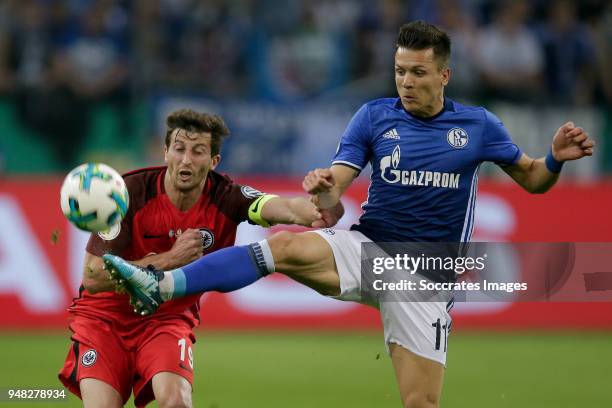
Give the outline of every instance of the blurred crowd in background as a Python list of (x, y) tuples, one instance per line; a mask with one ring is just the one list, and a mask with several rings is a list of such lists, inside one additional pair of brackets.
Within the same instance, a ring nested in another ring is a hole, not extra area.
[[(226, 121), (234, 131), (233, 102), (295, 110), (343, 105), (341, 117), (345, 124), (352, 110), (368, 99), (395, 95), (393, 76), (393, 53), (398, 28), (408, 20), (422, 19), (442, 26), (452, 38), (452, 78), (446, 93), (454, 98), (477, 104), (504, 103), (508, 106), (545, 108), (597, 117), (598, 143), (611, 136), (612, 83), (609, 79), (612, 55), (612, 3), (605, 0), (506, 0), (432, 0), (426, 1), (370, 0), (206, 0), (4, 0), (0, 2), (0, 165), (6, 173), (63, 171), (86, 159), (122, 159), (125, 168), (158, 161), (161, 142), (162, 101), (169, 96), (187, 105), (192, 100), (226, 104)], [(311, 133), (280, 126), (280, 135), (269, 141), (271, 152), (289, 162), (308, 141), (295, 140)], [(266, 168), (270, 156), (262, 155), (263, 162), (236, 160), (225, 169), (231, 172), (292, 172), (297, 169), (286, 164)], [(232, 132), (245, 143), (227, 146), (247, 154), (250, 146), (258, 146), (254, 135)], [(604, 154), (597, 172), (610, 168)], [(296, 118), (281, 110), (275, 117)], [(324, 163), (334, 151), (324, 152)], [(334, 134), (333, 146), (340, 135)]]

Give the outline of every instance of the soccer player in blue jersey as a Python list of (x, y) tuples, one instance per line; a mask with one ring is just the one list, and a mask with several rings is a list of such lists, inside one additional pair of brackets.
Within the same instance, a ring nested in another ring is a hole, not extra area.
[[(473, 229), (478, 167), (485, 161), (495, 162), (517, 183), (530, 193), (543, 193), (556, 184), (563, 162), (593, 155), (594, 143), (585, 131), (571, 122), (564, 123), (553, 136), (550, 151), (546, 157), (533, 159), (517, 147), (499, 119), (484, 108), (464, 106), (445, 97), (444, 90), (450, 79), (450, 38), (435, 26), (422, 22), (412, 22), (400, 27), (395, 56), (395, 81), (399, 97), (371, 101), (362, 106), (353, 117), (342, 137), (331, 167), (310, 171), (303, 181), (303, 188), (313, 196), (323, 215), (320, 226), (332, 226), (343, 213), (339, 199), (368, 162), (373, 169), (368, 197), (359, 222), (348, 231), (327, 229), (301, 233), (280, 232), (256, 244), (223, 249), (182, 268), (164, 273), (144, 270), (111, 255), (105, 255), (106, 266), (121, 277), (143, 313), (152, 312), (163, 301), (197, 292), (234, 290), (247, 285), (272, 272), (281, 272), (323, 294), (345, 300), (361, 301), (361, 243), (394, 241), (469, 242)], [(431, 325), (435, 322), (449, 328), (451, 321), (446, 302), (381, 302), (379, 306), (384, 326), (385, 337), (395, 370), (404, 407), (437, 407), (440, 401), (446, 358), (446, 347), (442, 347)], [(455, 277), (438, 275), (427, 278), (447, 282)], [(256, 204), (250, 210), (257, 212)]]

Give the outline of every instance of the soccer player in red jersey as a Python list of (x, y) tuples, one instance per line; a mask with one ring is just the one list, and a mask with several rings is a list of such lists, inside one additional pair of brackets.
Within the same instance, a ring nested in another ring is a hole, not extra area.
[[(180, 267), (218, 249), (234, 245), (238, 223), (245, 221), (263, 226), (280, 223), (321, 226), (321, 214), (308, 199), (300, 197), (290, 199), (264, 194), (248, 186), (242, 186), (214, 171), (220, 160), (220, 147), (229, 130), (219, 116), (199, 113), (189, 110), (181, 110), (168, 115), (165, 145), (166, 166), (132, 171), (124, 176), (130, 197), (130, 208), (124, 220), (108, 232), (91, 235), (86, 250), (83, 279), (79, 294), (69, 309), (72, 344), (59, 378), (69, 390), (81, 398), (85, 407), (122, 407), (134, 391), (136, 405), (141, 407), (156, 398), (159, 407), (190, 407), (193, 376), (193, 329), (199, 322), (199, 294), (164, 303), (153, 317), (144, 318), (135, 314), (127, 301), (127, 295), (115, 292), (115, 285), (104, 268), (101, 256), (106, 253), (119, 255), (137, 264), (162, 270)], [(246, 247), (236, 247), (236, 256), (255, 259), (270, 250), (254, 244)], [(236, 280), (221, 289), (233, 290), (258, 277), (238, 276)]]

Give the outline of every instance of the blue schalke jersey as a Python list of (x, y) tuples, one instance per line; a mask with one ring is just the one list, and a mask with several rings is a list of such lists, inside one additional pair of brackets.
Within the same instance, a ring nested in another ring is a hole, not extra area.
[(468, 242), (472, 236), (479, 165), (486, 160), (505, 165), (517, 163), (522, 153), (513, 142), (499, 118), (482, 107), (467, 107), (446, 98), (442, 112), (428, 119), (413, 116), (403, 108), (400, 98), (386, 98), (368, 102), (359, 109), (350, 122), (340, 142), (333, 164), (347, 165), (361, 171), (369, 161), (373, 169), (367, 200), (362, 206), (363, 212), (358, 224), (350, 228), (360, 231), (375, 242), (397, 242), (418, 241), (441, 242)]

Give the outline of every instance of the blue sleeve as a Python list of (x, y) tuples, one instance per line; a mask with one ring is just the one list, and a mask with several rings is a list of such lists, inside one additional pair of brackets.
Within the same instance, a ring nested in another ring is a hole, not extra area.
[(501, 165), (511, 165), (517, 163), (522, 154), (520, 149), (511, 139), (511, 137), (499, 118), (485, 109), (485, 122), (483, 136), (483, 147), (481, 155), (481, 160), (494, 162)]
[(368, 163), (370, 154), (369, 141), (371, 137), (371, 125), (369, 115), (369, 109), (367, 105), (363, 105), (355, 114), (349, 123), (341, 139), (337, 150), (331, 164), (343, 164), (361, 171)]

